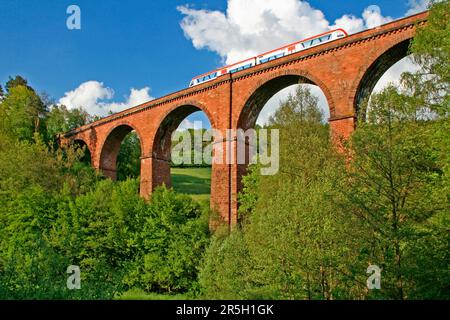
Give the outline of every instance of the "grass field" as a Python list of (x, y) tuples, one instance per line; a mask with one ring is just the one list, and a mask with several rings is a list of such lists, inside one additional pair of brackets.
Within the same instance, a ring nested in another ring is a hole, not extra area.
[(191, 195), (196, 201), (203, 202), (209, 202), (210, 198), (211, 172), (211, 168), (172, 168), (171, 171), (172, 179), (172, 183), (174, 190), (180, 193)]

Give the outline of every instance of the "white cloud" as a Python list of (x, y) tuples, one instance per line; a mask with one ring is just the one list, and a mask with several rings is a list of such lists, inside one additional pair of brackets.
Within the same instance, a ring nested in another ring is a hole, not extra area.
[(330, 28), (342, 28), (348, 32), (350, 34), (352, 34), (361, 31), (365, 29), (364, 20), (353, 15), (344, 14), (341, 18), (336, 19), (334, 23), (336, 23)]
[(338, 28), (342, 28), (350, 34), (362, 31), (369, 28), (374, 28), (381, 25), (389, 22), (394, 19), (388, 16), (386, 17), (382, 15), (380, 7), (375, 5), (371, 5), (364, 10), (362, 14), (362, 18), (359, 18), (353, 15), (344, 15), (340, 18), (336, 19), (334, 25), (330, 27), (331, 29)]
[(227, 64), (241, 60), (271, 49), (338, 27), (345, 28), (350, 34), (391, 21), (392, 17), (384, 17), (381, 13), (381, 9), (377, 6), (370, 6), (364, 10), (361, 18), (350, 15), (345, 15), (335, 21), (331, 26), (322, 11), (314, 8), (306, 1), (294, 0), (286, 0), (282, 1), (276, 0), (228, 0), (228, 5), (226, 13), (218, 11), (196, 10), (186, 6), (179, 6), (178, 10), (185, 16), (181, 22), (181, 26), (187, 38), (191, 40), (196, 49), (207, 49), (217, 53), (224, 59)]
[(177, 9), (186, 16), (180, 24), (187, 37), (192, 40), (194, 47), (198, 49), (207, 49), (218, 53), (228, 64), (296, 40), (322, 32), (327, 29), (329, 24), (322, 12), (311, 7), (308, 2), (293, 0), (285, 0), (281, 2), (277, 0), (228, 0), (228, 7), (226, 13), (218, 11), (198, 10), (192, 9), (186, 6), (181, 6)]
[(408, 4), (409, 4), (410, 9), (407, 11), (406, 16), (412, 15), (423, 11), (427, 10), (428, 7), (430, 3), (430, 0), (409, 0)]
[(191, 121), (188, 117), (182, 121), (176, 131), (184, 131), (190, 129), (198, 130), (199, 129), (205, 128), (202, 121)]
[(83, 83), (77, 88), (71, 91), (65, 93), (64, 97), (59, 100), (59, 103), (65, 105), (70, 109), (82, 107), (86, 109), (89, 113), (95, 114), (94, 109), (97, 111), (99, 100), (107, 99), (111, 99), (114, 94), (113, 90), (109, 88), (105, 88), (102, 83), (95, 81), (88, 81)]
[(362, 15), (365, 22), (365, 26), (368, 28), (373, 28), (389, 22), (393, 20), (390, 16), (385, 17), (382, 15), (380, 7), (375, 5), (372, 5), (367, 8), (364, 11)]
[(151, 100), (153, 99), (149, 94), (149, 88), (145, 87), (141, 89), (132, 88), (128, 97), (127, 97), (125, 102), (106, 102), (103, 100), (111, 100), (114, 96), (114, 92), (111, 88), (105, 87), (102, 82), (94, 81), (88, 81), (81, 84), (80, 86), (73, 90), (65, 93), (63, 97), (59, 99), (59, 104), (64, 105), (70, 109), (77, 108), (83, 108), (92, 115), (96, 115), (103, 116), (107, 115), (111, 112), (115, 113)]

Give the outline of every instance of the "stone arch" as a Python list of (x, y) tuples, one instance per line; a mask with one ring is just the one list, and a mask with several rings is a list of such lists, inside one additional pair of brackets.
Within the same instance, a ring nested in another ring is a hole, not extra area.
[(152, 149), (153, 157), (157, 159), (168, 160), (170, 161), (170, 150), (171, 140), (170, 140), (172, 132), (177, 129), (180, 124), (186, 117), (195, 112), (200, 111), (204, 112), (210, 122), (212, 128), (216, 127), (213, 117), (205, 106), (199, 102), (187, 100), (176, 105), (166, 112), (162, 116), (155, 135)]
[(152, 166), (153, 186), (165, 184), (169, 188), (171, 185), (170, 167), (171, 155), (171, 140), (172, 134), (186, 117), (195, 112), (200, 111), (204, 112), (210, 122), (212, 128), (214, 128), (216, 122), (206, 107), (200, 102), (186, 100), (176, 105), (166, 112), (162, 116), (153, 139), (152, 152), (153, 165)]
[(334, 102), (329, 89), (322, 81), (310, 73), (302, 70), (289, 69), (273, 73), (269, 76), (265, 77), (258, 81), (252, 86), (243, 100), (244, 102), (244, 106), (240, 112), (237, 124), (238, 128), (246, 129), (254, 127), (259, 114), (262, 109), (270, 98), (279, 91), (291, 85), (298, 84), (310, 84), (317, 85), (323, 92), (327, 100), (330, 111), (330, 117), (334, 117), (335, 111)]
[(142, 137), (143, 137), (139, 131), (135, 126), (128, 122), (122, 121), (115, 126), (109, 130), (103, 143), (100, 150), (99, 168), (104, 174), (106, 176), (116, 181), (117, 175), (117, 157), (119, 153), (121, 144), (124, 139), (131, 131), (135, 131), (140, 139), (141, 149), (141, 156), (143, 149), (143, 142)]
[[(377, 83), (387, 70), (400, 60), (408, 55), (411, 38), (405, 38), (380, 53), (368, 67), (361, 71), (356, 80), (355, 87), (357, 88), (353, 103), (355, 114), (358, 115), (361, 104), (368, 99)], [(364, 118), (365, 115), (360, 115)]]

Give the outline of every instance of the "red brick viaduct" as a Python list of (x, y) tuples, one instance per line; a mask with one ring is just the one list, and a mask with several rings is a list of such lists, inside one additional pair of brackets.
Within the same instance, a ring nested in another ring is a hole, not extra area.
[[(362, 101), (370, 95), (376, 83), (388, 68), (408, 54), (408, 47), (418, 25), (426, 23), (428, 11), (405, 18), (328, 43), (232, 74), (226, 74), (213, 81), (179, 91), (112, 115), (61, 135), (61, 143), (76, 142), (86, 144), (91, 155), (92, 165), (114, 180), (116, 176), (116, 160), (122, 141), (127, 134), (134, 130), (141, 140), (141, 173), (140, 192), (143, 197), (148, 198), (156, 187), (163, 184), (171, 186), (170, 160), (171, 134), (185, 117), (196, 111), (202, 110), (209, 119), (212, 127), (225, 133), (227, 129), (241, 128), (245, 130), (254, 127), (259, 113), (267, 101), (281, 89), (294, 84), (307, 83), (319, 86), (327, 98), (330, 114), (329, 123), (333, 137), (348, 137), (355, 128), (358, 107)], [(241, 179), (246, 166), (234, 164), (213, 164), (211, 180), (211, 207), (219, 212), (224, 221), (233, 226), (237, 221), (237, 195), (241, 188)], [(228, 141), (215, 141), (225, 145)]]

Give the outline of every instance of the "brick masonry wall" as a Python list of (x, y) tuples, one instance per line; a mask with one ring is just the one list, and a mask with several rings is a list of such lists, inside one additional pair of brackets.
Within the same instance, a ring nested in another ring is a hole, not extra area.
[[(147, 199), (156, 186), (163, 184), (170, 187), (170, 138), (172, 133), (186, 116), (195, 111), (202, 110), (210, 120), (212, 127), (221, 131), (225, 137), (226, 130), (230, 128), (240, 128), (247, 129), (254, 126), (259, 113), (268, 99), (281, 89), (296, 83), (311, 83), (320, 87), (326, 96), (330, 110), (330, 128), (333, 141), (338, 142), (340, 137), (348, 138), (355, 128), (357, 112), (359, 103), (369, 96), (376, 82), (389, 67), (407, 54), (407, 43), (414, 35), (417, 24), (425, 23), (428, 16), (428, 11), (372, 29), (361, 32), (339, 40), (316, 47), (233, 74), (224, 75), (213, 81), (192, 88), (188, 88), (115, 114), (62, 135), (60, 139), (62, 144), (77, 140), (86, 143), (91, 154), (92, 165), (114, 179), (116, 174), (116, 160), (121, 142), (127, 133), (135, 129), (141, 141), (141, 181), (140, 194)], [(241, 178), (245, 171), (245, 166), (234, 164), (213, 164), (211, 182), (211, 207), (219, 213), (223, 220), (230, 225), (235, 225), (238, 219), (238, 209), (237, 196), (242, 187)], [(216, 141), (225, 146), (226, 141)]]

